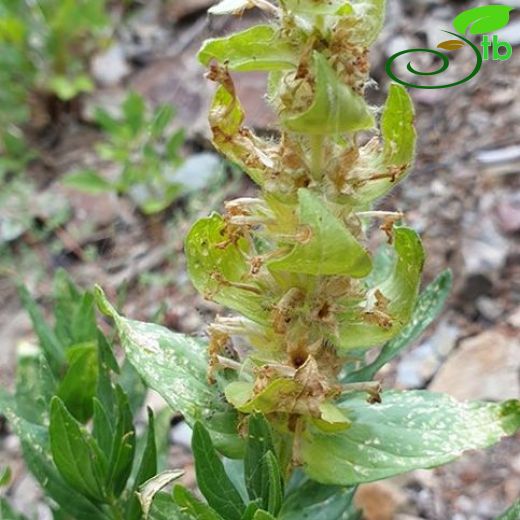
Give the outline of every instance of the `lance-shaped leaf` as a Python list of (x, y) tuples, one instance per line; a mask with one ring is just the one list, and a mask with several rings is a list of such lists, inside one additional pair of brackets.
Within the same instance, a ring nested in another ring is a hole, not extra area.
[(218, 389), (207, 382), (208, 359), (205, 345), (200, 341), (171, 331), (162, 326), (126, 319), (119, 315), (108, 301), (100, 288), (96, 288), (96, 295), (99, 307), (102, 312), (113, 319), (128, 359), (149, 387), (158, 392), (173, 409), (182, 413), (188, 423), (193, 424), (198, 420), (205, 421), (217, 446), (222, 452), (231, 457), (236, 457), (242, 449), (242, 444), (237, 434), (232, 432), (230, 426), (237, 418), (229, 412), (229, 407), (218, 398)]
[(268, 153), (268, 143), (258, 137), (250, 130), (242, 126), (245, 118), (244, 111), (238, 99), (234, 90), (230, 91), (222, 84), (216, 91), (209, 115), (209, 120), (213, 136), (213, 145), (232, 162), (236, 164), (249, 175), (254, 182), (261, 186), (265, 183), (269, 173), (274, 169), (274, 163)]
[(59, 397), (54, 397), (51, 403), (50, 424), (49, 429), (51, 450), (54, 462), (65, 481), (72, 487), (93, 501), (104, 502), (107, 497), (107, 491), (104, 485), (107, 475), (107, 460), (94, 439), (75, 419), (68, 411)]
[(49, 326), (46, 322), (36, 303), (27, 289), (21, 284), (18, 289), (20, 299), (23, 305), (30, 317), (34, 329), (38, 337), (41, 348), (50, 367), (55, 375), (59, 376), (61, 370), (65, 364), (66, 360), (63, 346), (60, 342), (54, 331)]
[(285, 41), (278, 36), (278, 32), (272, 25), (258, 25), (244, 31), (225, 37), (206, 40), (198, 54), (199, 61), (207, 67), (212, 60), (226, 64), (229, 69), (235, 71), (267, 71), (284, 70), (297, 67), (298, 56), (292, 47)]
[(56, 388), (56, 383), (48, 364), (40, 351), (30, 346), (23, 344), (20, 345), (17, 359), (15, 395), (18, 415), (31, 422), (37, 424), (44, 424), (48, 416), (48, 404), (55, 392)]
[(173, 499), (183, 514), (187, 515), (190, 520), (225, 520), (217, 512), (208, 505), (195, 498), (192, 493), (182, 486), (180, 485), (176, 485), (173, 490)]
[(475, 35), (494, 32), (509, 24), (510, 12), (514, 9), (505, 5), (489, 5), (478, 7), (464, 11), (457, 16), (453, 21), (453, 25), (460, 34), (465, 34), (469, 28), (469, 33)]
[(270, 425), (262, 414), (255, 414), (250, 415), (248, 423), (248, 431), (244, 462), (244, 468), (245, 482), (248, 494), (252, 500), (261, 499), (265, 510), (267, 504), (269, 481), (269, 476), (266, 467), (262, 460), (269, 451), (274, 452), (274, 447)]
[(140, 520), (142, 509), (135, 493), (142, 484), (152, 478), (157, 474), (157, 452), (155, 426), (154, 416), (152, 410), (148, 407), (148, 429), (146, 437), (146, 442), (132, 487), (131, 497), (127, 506), (126, 515), (129, 520)]
[(360, 157), (351, 174), (359, 183), (359, 187), (355, 187), (355, 198), (363, 205), (385, 195), (407, 176), (413, 163), (415, 153), (416, 133), (414, 125), (415, 117), (415, 112), (412, 100), (404, 87), (397, 84), (391, 84), (381, 119), (381, 131), (383, 142), (383, 148), (375, 147), (371, 142), (360, 150)]
[(66, 407), (78, 421), (85, 423), (91, 418), (93, 410), (92, 400), (95, 395), (98, 376), (98, 365), (97, 348), (95, 344), (88, 343), (75, 346), (67, 350), (67, 358), (70, 366), (60, 383), (57, 390), (57, 394), (63, 401)]
[(224, 518), (227, 520), (240, 520), (245, 509), (245, 505), (239, 493), (225, 471), (223, 464), (218, 455), (214, 447), (209, 434), (199, 421), (194, 426), (192, 442), (192, 448), (195, 460), (195, 468), (198, 486), (211, 507)]
[(500, 404), (475, 402), (471, 403), (461, 403), (446, 395), (422, 391), (411, 391), (407, 392), (391, 391), (383, 394), (383, 404), (367, 404), (365, 395), (355, 395), (340, 404), (352, 421), (352, 428), (333, 434), (322, 433), (310, 425), (303, 434), (301, 441), (301, 457), (305, 471), (310, 478), (325, 484), (350, 485), (382, 479), (420, 468), (430, 468), (449, 462), (467, 450), (485, 448), (498, 442), (502, 437), (514, 434), (520, 427), (520, 401), (516, 400)]
[(21, 441), (25, 463), (46, 494), (73, 518), (80, 520), (109, 520), (108, 516), (97, 506), (80, 493), (66, 483), (55, 467), (50, 456), (49, 442), (46, 427), (39, 426), (24, 419), (17, 414), (16, 406), (13, 399), (0, 390), (0, 409), (7, 418), (11, 427)]
[(385, 344), (377, 358), (370, 364), (348, 375), (345, 382), (358, 382), (371, 380), (381, 368), (398, 355), (402, 350), (406, 348), (422, 334), (426, 329), (441, 313), (452, 286), (452, 276), (450, 271), (445, 271), (421, 293), (410, 321), (395, 338)]
[[(174, 501), (170, 493), (159, 492), (154, 497), (148, 518), (150, 520), (193, 520), (193, 517), (180, 511), (180, 509)], [(201, 517), (196, 520), (209, 520)], [(141, 520), (142, 516), (138, 518)]]
[(244, 238), (235, 239), (227, 234), (227, 225), (223, 218), (216, 213), (211, 216), (197, 221), (189, 232), (185, 242), (185, 250), (190, 278), (198, 291), (207, 298), (238, 311), (254, 321), (263, 323), (267, 318), (267, 312), (264, 308), (263, 302), (265, 298), (257, 286), (252, 283), (247, 284), (243, 282), (249, 273), (250, 265), (246, 262), (245, 254), (249, 246)]
[(304, 242), (296, 243), (288, 255), (268, 262), (269, 269), (276, 271), (283, 271), (316, 275), (347, 275), (358, 278), (367, 276), (371, 270), (372, 266), (371, 258), (367, 252), (346, 227), (326, 206), (324, 201), (307, 189), (300, 189), (298, 193), (299, 201), (299, 221), (301, 226), (309, 229), (309, 237)]
[(369, 307), (361, 308), (356, 308), (345, 313), (340, 317), (338, 345), (340, 349), (366, 348), (376, 346), (394, 337), (410, 320), (417, 298), (424, 261), (424, 252), (420, 238), (416, 232), (408, 228), (401, 227), (394, 230), (394, 245), (397, 257), (392, 275), (371, 290), (369, 296), (370, 300), (374, 300)]
[[(281, 511), (278, 518), (281, 520), (299, 520), (303, 519), (322, 520), (345, 520), (345, 513), (355, 510), (353, 502), (355, 488), (345, 488), (334, 486), (328, 486), (308, 480), (304, 480), (304, 482), (298, 484), (293, 491), (287, 494)], [(350, 520), (350, 516), (346, 518)]]
[(313, 76), (315, 87), (314, 98), (309, 108), (302, 113), (296, 114), (283, 114), (282, 123), (288, 130), (304, 134), (319, 135), (335, 135), (343, 133), (371, 129), (374, 125), (374, 118), (371, 110), (362, 97), (354, 92), (351, 87), (343, 83), (323, 55), (314, 51), (313, 58)]

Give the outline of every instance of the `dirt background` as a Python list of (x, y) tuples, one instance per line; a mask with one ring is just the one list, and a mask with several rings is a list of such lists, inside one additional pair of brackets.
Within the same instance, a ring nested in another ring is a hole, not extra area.
[[(92, 72), (99, 86), (93, 95), (83, 99), (79, 113), (64, 113), (40, 127), (36, 140), (45, 160), (33, 163), (27, 174), (36, 187), (30, 206), (21, 209), (37, 227), (66, 207), (67, 219), (42, 241), (32, 227), (14, 240), (1, 242), (1, 264), (22, 277), (44, 306), (48, 301), (53, 271), (64, 266), (83, 287), (98, 282), (120, 303), (124, 312), (136, 319), (159, 321), (178, 331), (201, 334), (219, 308), (197, 297), (185, 273), (181, 240), (194, 219), (222, 206), (224, 199), (255, 191), (244, 177), (228, 172), (226, 182), (207, 186), (195, 197), (181, 200), (159, 217), (143, 218), (127, 199), (109, 195), (91, 197), (61, 187), (60, 178), (73, 168), (89, 164), (101, 171), (107, 166), (99, 162), (92, 147), (102, 136), (92, 124), (93, 107), (101, 105), (114, 111), (130, 89), (139, 92), (154, 106), (168, 102), (178, 107), (177, 123), (188, 131), (187, 154), (211, 149), (205, 115), (212, 90), (194, 56), (202, 39), (250, 24), (259, 14), (237, 19), (209, 19), (204, 12), (211, 0), (167, 1), (150, 0), (137, 5), (115, 31), (113, 46), (92, 61)], [(461, 399), (503, 399), (520, 397), (520, 10), (499, 35), (513, 44), (513, 56), (508, 62), (487, 62), (475, 80), (453, 89), (411, 90), (416, 103), (419, 142), (417, 162), (410, 179), (379, 204), (382, 209), (406, 211), (408, 222), (422, 234), (428, 254), (424, 283), (449, 266), (454, 271), (455, 287), (445, 312), (416, 345), (381, 374), (385, 387), (426, 388), (447, 392)], [(485, 452), (469, 453), (456, 462), (432, 471), (417, 471), (395, 479), (362, 487), (358, 497), (368, 520), (492, 520), (520, 495), (520, 435)], [(476, 6), (480, 2), (417, 0), (390, 0), (387, 25), (372, 55), (372, 74), (379, 86), (369, 93), (375, 104), (382, 101), (389, 81), (383, 69), (387, 57), (403, 49), (417, 47), (435, 48), (458, 11)], [(18, 303), (11, 276), (0, 275), (0, 382), (11, 386), (18, 345), (32, 337), (28, 320)], [(7, 494), (17, 507), (26, 512), (37, 509), (40, 518), (47, 518), (37, 487), (22, 466), (18, 442), (3, 424), (0, 436), (0, 460), (12, 463), (15, 479)], [(273, 119), (264, 102), (265, 79), (261, 74), (237, 75), (240, 95), (248, 111), (249, 123), (260, 131), (269, 131)], [(186, 466), (189, 481), (193, 476), (187, 443), (190, 437), (180, 422), (171, 431), (171, 464)], [(473, 67), (470, 56), (462, 52), (454, 54), (447, 77), (461, 78)], [(10, 207), (0, 207), (0, 219), (12, 216)], [(507, 4), (520, 9), (520, 1), (511, 0)], [(160, 400), (153, 396), (152, 403), (160, 408)]]

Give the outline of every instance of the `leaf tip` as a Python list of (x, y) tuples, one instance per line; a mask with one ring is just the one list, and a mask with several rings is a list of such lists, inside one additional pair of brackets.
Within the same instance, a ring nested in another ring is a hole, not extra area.
[(115, 309), (109, 301), (105, 294), (103, 290), (99, 285), (95, 285), (94, 290), (94, 295), (97, 307), (101, 313), (105, 315), (114, 319), (115, 321), (119, 316)]

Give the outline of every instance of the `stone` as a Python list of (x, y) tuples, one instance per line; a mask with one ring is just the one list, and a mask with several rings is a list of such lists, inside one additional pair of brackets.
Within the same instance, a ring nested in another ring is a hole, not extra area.
[(459, 329), (446, 321), (442, 321), (429, 339), (416, 348), (404, 356), (397, 369), (397, 385), (404, 388), (422, 388), (433, 376), (439, 368), (442, 362), (454, 348), (459, 335)]
[(396, 514), (400, 508), (406, 504), (407, 500), (406, 496), (400, 489), (390, 482), (374, 482), (376, 483), (365, 484), (360, 486), (356, 494), (355, 499), (356, 506), (363, 510), (363, 518), (366, 520), (394, 520)]
[(498, 330), (490, 330), (461, 342), (460, 347), (449, 357), (447, 361), (437, 374), (429, 387), (431, 391), (448, 393), (459, 400), (494, 400), (498, 401), (516, 398), (520, 395), (520, 385), (518, 376), (520, 369), (520, 340), (513, 338)]
[(467, 230), (462, 241), (462, 253), (464, 260), (466, 271), (469, 274), (493, 273), (501, 269), (505, 263), (508, 254), (509, 246), (508, 242), (498, 231), (495, 224), (489, 219), (485, 219)]
[(102, 53), (97, 55), (92, 59), (91, 66), (92, 75), (99, 84), (104, 87), (117, 85), (131, 72), (131, 68), (127, 62), (125, 54), (121, 45), (115, 44), (110, 47)]
[(520, 306), (515, 309), (507, 319), (507, 323), (509, 324), (515, 328), (520, 329)]
[(171, 429), (170, 438), (171, 442), (175, 445), (180, 445), (190, 449), (191, 445), (192, 431), (186, 422), (182, 421), (177, 424)]

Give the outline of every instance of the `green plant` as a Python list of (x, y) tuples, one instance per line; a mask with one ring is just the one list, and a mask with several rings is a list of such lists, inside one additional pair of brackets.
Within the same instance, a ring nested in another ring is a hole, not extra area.
[(106, 41), (109, 21), (104, 0), (41, 0), (34, 2), (27, 0), (3, 0), (0, 4), (0, 150), (3, 156), (0, 166), (0, 178), (3, 170), (8, 164), (12, 172), (25, 167), (25, 162), (19, 163), (21, 145), (17, 144), (14, 152), (12, 140), (20, 137), (20, 127), (28, 123), (31, 117), (31, 108), (45, 105), (48, 96), (54, 96), (63, 101), (69, 101), (80, 93), (92, 90), (93, 83), (88, 74), (88, 58)]
[[(415, 154), (414, 108), (405, 88), (392, 83), (382, 112), (368, 105), (363, 96), (369, 79), (368, 50), (384, 24), (383, 0), (335, 1), (281, 0), (277, 6), (264, 0), (225, 0), (210, 10), (213, 14), (239, 13), (255, 5), (270, 14), (273, 22), (204, 43), (198, 59), (209, 68), (208, 77), (219, 84), (209, 116), (215, 147), (240, 167), (260, 186), (260, 197), (227, 202), (225, 216), (215, 214), (196, 222), (186, 239), (185, 248), (191, 280), (202, 295), (240, 314), (218, 318), (209, 328), (209, 343), (121, 317), (97, 289), (100, 310), (113, 318), (127, 356), (145, 380), (194, 426), (197, 440), (203, 423), (217, 449), (227, 457), (248, 460), (243, 431), (259, 412), (265, 416), (272, 430), (274, 452), (283, 482), (290, 482), (297, 468), (320, 485), (343, 486), (352, 492), (357, 484), (386, 478), (418, 468), (429, 468), (449, 462), (468, 449), (485, 448), (520, 428), (520, 401), (459, 403), (449, 396), (425, 391), (383, 390), (374, 378), (378, 370), (416, 339), (439, 314), (451, 286), (451, 273), (444, 272), (419, 296), (424, 251), (418, 234), (404, 225), (402, 214), (372, 210), (373, 204), (407, 176)], [(264, 140), (243, 126), (244, 115), (229, 72), (266, 71), (269, 76), (268, 98), (279, 119), (279, 140)], [(183, 502), (183, 492), (174, 492), (174, 500), (187, 517), (217, 519), (274, 518), (280, 511), (246, 513), (245, 503), (230, 515), (205, 490), (199, 474), (199, 484), (212, 510), (191, 508)], [(367, 234), (378, 219), (388, 241), (376, 256), (367, 249)], [(383, 345), (375, 361), (365, 361), (366, 350)], [(324, 513), (326, 519), (349, 518), (349, 512)], [(233, 338), (241, 338), (241, 349), (235, 349)], [(256, 491), (248, 489), (250, 499), (256, 499)]]
[(166, 105), (160, 106), (148, 116), (144, 99), (136, 93), (130, 93), (122, 105), (122, 117), (114, 117), (103, 109), (96, 110), (96, 121), (108, 139), (97, 146), (97, 152), (100, 158), (115, 164), (119, 169), (117, 176), (112, 182), (89, 169), (70, 174), (65, 180), (66, 185), (91, 193), (110, 191), (130, 195), (142, 211), (147, 214), (157, 213), (168, 207), (182, 192), (182, 184), (175, 180), (175, 170), (183, 164), (181, 153), (185, 138), (183, 129), (171, 132), (167, 130), (175, 115), (173, 107)]
[[(136, 373), (129, 364), (118, 365), (108, 341), (96, 324), (93, 294), (79, 290), (63, 272), (58, 272), (54, 284), (54, 326), (50, 326), (25, 287), (19, 286), (21, 300), (30, 316), (39, 341), (38, 347), (26, 343), (20, 349), (14, 396), (8, 395), (5, 390), (0, 390), (0, 409), (20, 439), (26, 464), (43, 489), (56, 518), (95, 519), (138, 519), (142, 517), (141, 506), (135, 492), (149, 479), (155, 476), (162, 465), (162, 455), (169, 416), (155, 418), (149, 410), (147, 428), (138, 435), (134, 425), (134, 415), (142, 406), (145, 389)], [(0, 498), (2, 518), (23, 518), (14, 513), (6, 501)], [(10, 477), (6, 470), (0, 485), (5, 485)]]

